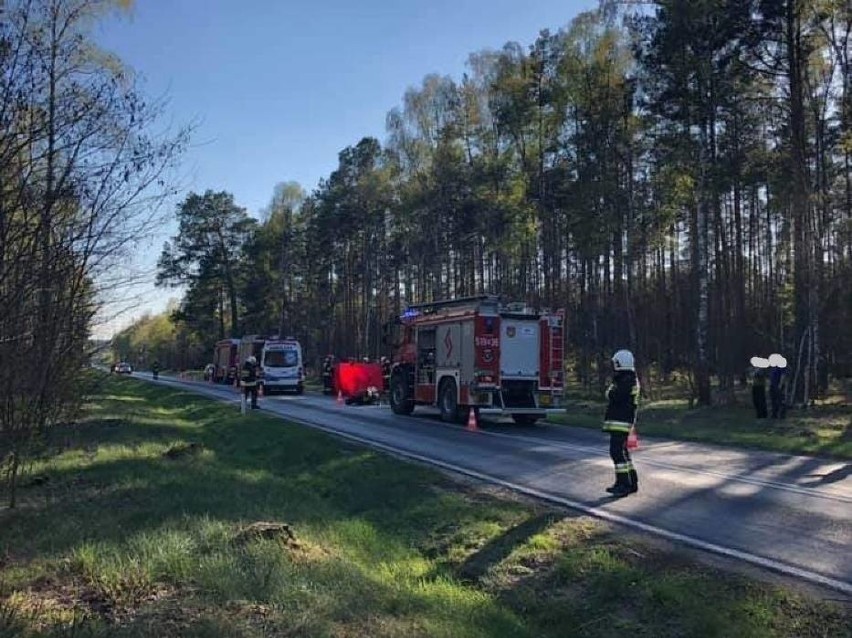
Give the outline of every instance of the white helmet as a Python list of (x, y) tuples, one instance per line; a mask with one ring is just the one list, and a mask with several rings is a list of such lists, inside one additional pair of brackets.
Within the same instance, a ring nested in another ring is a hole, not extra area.
[(257, 363), (256, 357), (254, 356), (249, 356), (247, 360), (248, 363), (253, 364), (253, 365)]
[(787, 362), (785, 358), (779, 354), (775, 353), (770, 356), (768, 360), (771, 367), (785, 368), (787, 366)]
[(619, 350), (612, 356), (612, 361), (615, 371), (630, 370), (634, 370), (634, 355), (628, 350)]

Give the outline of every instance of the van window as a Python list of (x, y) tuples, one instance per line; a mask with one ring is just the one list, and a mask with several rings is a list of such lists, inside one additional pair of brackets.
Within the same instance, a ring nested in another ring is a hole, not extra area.
[(266, 352), (264, 362), (265, 367), (294, 367), (299, 364), (297, 351), (293, 349), (289, 349), (285, 350), (271, 350)]

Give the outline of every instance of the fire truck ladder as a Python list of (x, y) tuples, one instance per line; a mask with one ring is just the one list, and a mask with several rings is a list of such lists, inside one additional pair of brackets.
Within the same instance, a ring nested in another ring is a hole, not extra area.
[(410, 312), (416, 312), (419, 314), (430, 314), (442, 310), (455, 309), (477, 309), (483, 302), (498, 303), (499, 299), (496, 295), (481, 295), (475, 296), (421, 303), (408, 305), (406, 309)]
[(550, 372), (552, 391), (555, 393), (560, 394), (564, 392), (564, 320), (565, 314), (564, 310), (559, 310), (556, 315), (558, 318), (555, 326), (552, 318), (550, 322), (550, 360), (551, 368)]

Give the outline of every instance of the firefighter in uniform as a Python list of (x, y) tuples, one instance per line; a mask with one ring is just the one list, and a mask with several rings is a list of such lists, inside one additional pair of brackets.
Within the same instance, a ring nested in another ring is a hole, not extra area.
[(158, 376), (160, 368), (159, 360), (155, 360), (152, 366), (153, 379), (158, 381)]
[(614, 374), (607, 393), (608, 404), (604, 420), (603, 431), (610, 433), (610, 454), (615, 466), (615, 484), (605, 490), (614, 496), (623, 497), (638, 491), (638, 475), (631, 461), (627, 443), (628, 434), (635, 421), (639, 398), (640, 388), (635, 371), (633, 354), (628, 350), (620, 350), (612, 356)]
[(244, 389), (246, 400), (251, 396), (251, 409), (259, 409), (257, 401), (258, 397), (258, 382), (259, 372), (256, 358), (250, 355), (243, 366), (241, 372), (241, 382)]

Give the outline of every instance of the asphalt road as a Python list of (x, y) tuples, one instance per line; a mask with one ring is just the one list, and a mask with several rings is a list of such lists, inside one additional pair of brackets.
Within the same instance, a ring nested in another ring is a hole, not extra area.
[[(551, 425), (523, 426), (487, 420), (477, 432), (440, 422), (436, 411), (418, 407), (410, 418), (394, 415), (387, 406), (346, 406), (329, 397), (308, 394), (303, 396), (277, 396), (260, 399), (263, 410), (364, 443), (544, 498), (610, 521), (694, 547), (744, 561), (852, 595), (852, 465), (839, 461), (680, 442), (643, 439), (633, 459), (640, 476), (640, 492), (623, 499), (612, 499), (604, 490), (614, 478), (605, 434), (586, 429)], [(161, 377), (159, 383), (174, 384), (239, 405), (235, 389), (199, 383), (183, 383)]]

